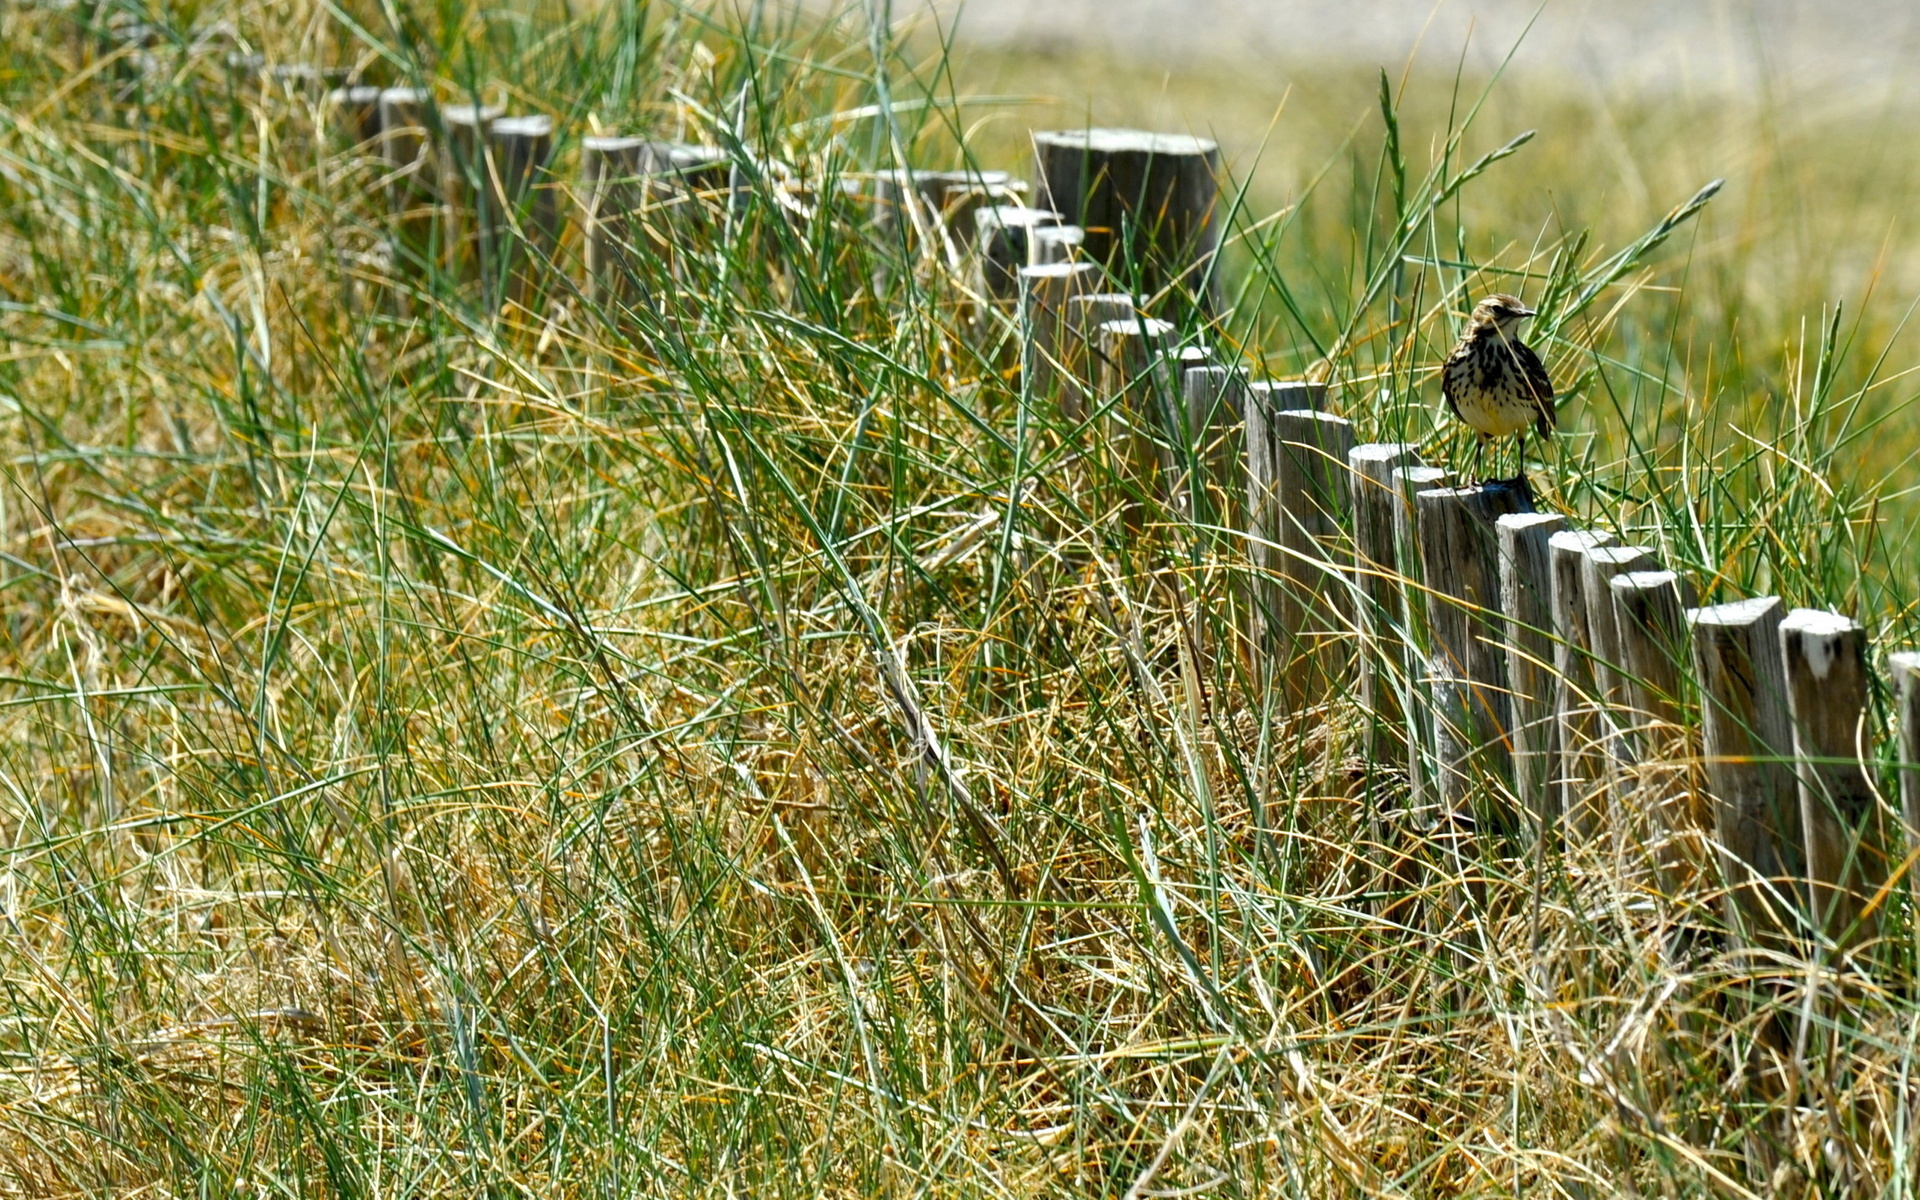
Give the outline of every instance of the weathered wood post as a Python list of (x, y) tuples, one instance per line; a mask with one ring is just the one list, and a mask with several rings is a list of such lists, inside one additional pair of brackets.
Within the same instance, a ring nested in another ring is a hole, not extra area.
[(1031, 260), (1034, 265), (1071, 262), (1077, 259), (1085, 239), (1085, 230), (1077, 226), (1062, 224), (1054, 224), (1033, 228), (1028, 235)]
[(1273, 656), (1277, 647), (1276, 634), (1284, 628), (1277, 578), (1283, 564), (1280, 550), (1281, 526), (1275, 419), (1276, 413), (1319, 410), (1325, 403), (1326, 387), (1299, 381), (1255, 381), (1248, 385), (1244, 413), (1245, 478), (1247, 484), (1246, 523), (1254, 579), (1251, 639), (1257, 655)]
[(1367, 762), (1379, 763), (1404, 746), (1399, 734), (1404, 718), (1400, 703), (1404, 672), (1404, 642), (1401, 632), (1403, 592), (1395, 548), (1395, 510), (1402, 502), (1391, 477), (1396, 469), (1422, 465), (1416, 447), (1410, 443), (1369, 443), (1354, 446), (1347, 457), (1349, 500), (1352, 515), (1353, 563), (1360, 701), (1368, 723)]
[[(1343, 661), (1351, 649), (1346, 567), (1351, 552), (1336, 542), (1347, 523), (1351, 489), (1347, 480), (1347, 461), (1356, 441), (1348, 420), (1310, 407), (1271, 411), (1267, 424), (1275, 482), (1275, 516), (1280, 551), (1277, 564), (1280, 586), (1272, 610), (1279, 620), (1269, 643), (1274, 648), (1290, 708), (1297, 712), (1324, 699), (1344, 675)], [(1315, 398), (1312, 390), (1289, 389), (1304, 398)]]
[[(1897, 747), (1906, 855), (1910, 857), (1920, 848), (1920, 653), (1902, 652), (1889, 656), (1889, 666), (1894, 684)], [(1920, 903), (1920, 871), (1909, 866), (1909, 876), (1916, 903)]]
[(437, 246), (439, 191), (441, 182), (431, 147), (429, 127), (432, 121), (433, 99), (430, 91), (414, 88), (386, 88), (379, 97), (382, 156), (389, 172), (388, 196), (392, 217), (391, 250), (395, 272), (415, 276), (433, 267)]
[(1211, 272), (1219, 244), (1219, 151), (1216, 142), (1202, 138), (1131, 130), (1098, 128), (1033, 133), (1039, 205), (1059, 212), (1086, 231), (1085, 253), (1126, 287), (1149, 296), (1169, 287), (1209, 311), (1218, 308), (1218, 288)]
[(1181, 376), (1181, 398), (1188, 438), (1187, 452), (1174, 490), (1178, 501), (1196, 524), (1223, 530), (1243, 529), (1244, 489), (1239, 486), (1245, 458), (1244, 419), (1249, 383), (1245, 368), (1206, 364), (1189, 366)]
[(1879, 917), (1867, 908), (1888, 877), (1887, 842), (1877, 820), (1878, 803), (1867, 765), (1874, 758), (1868, 710), (1867, 636), (1863, 626), (1852, 619), (1824, 610), (1795, 609), (1780, 622), (1779, 629), (1808, 872), (1809, 912), (1815, 931), (1844, 949), (1876, 937)]
[(558, 246), (559, 217), (548, 171), (552, 152), (554, 123), (547, 115), (498, 117), (488, 129), (489, 167), (486, 217), (481, 229), (482, 261), (489, 264), (505, 299), (532, 313), (545, 293), (546, 276)]
[(1020, 298), (1020, 269), (1034, 265), (1032, 235), (1040, 228), (1059, 224), (1061, 215), (1048, 210), (1008, 205), (986, 205), (974, 211), (976, 259), (979, 267), (978, 292), (987, 302), (1002, 308), (1013, 307)]
[(1790, 756), (1791, 735), (1779, 630), (1783, 613), (1778, 597), (1765, 597), (1688, 610), (1695, 666), (1701, 690), (1703, 752), (1728, 896), (1728, 922), (1750, 940), (1771, 939), (1797, 930), (1805, 870), (1804, 837)]
[(649, 141), (636, 137), (599, 136), (583, 138), (580, 155), (583, 259), (587, 297), (598, 306), (632, 305), (637, 297), (635, 265), (631, 261), (646, 196), (644, 177), (650, 166)]
[(329, 92), (324, 104), (325, 117), (329, 135), (337, 144), (345, 146), (367, 146), (380, 136), (380, 99), (382, 88), (361, 85), (337, 88)]
[(461, 103), (443, 106), (440, 113), (444, 144), (439, 158), (443, 179), (441, 193), (445, 208), (445, 228), (450, 231), (443, 249), (449, 264), (460, 278), (471, 280), (480, 279), (490, 267), (494, 249), (489, 240), (501, 223), (489, 183), (488, 147), (490, 126), (505, 113), (502, 107)]
[(1409, 812), (1413, 820), (1430, 822), (1434, 788), (1434, 726), (1431, 689), (1428, 682), (1427, 652), (1432, 640), (1426, 617), (1428, 607), (1420, 551), (1418, 493), (1444, 487), (1449, 475), (1444, 469), (1426, 466), (1394, 468), (1391, 478), (1397, 502), (1393, 511), (1396, 565), (1401, 582), (1400, 624), (1407, 642), (1402, 674), (1401, 707), (1407, 718)]
[[(1431, 633), (1428, 674), (1434, 688), (1439, 799), (1443, 818), (1458, 821), (1473, 817), (1467, 807), (1476, 773), (1511, 783), (1512, 767), (1509, 738), (1511, 705), (1501, 601), (1497, 525), (1499, 517), (1528, 510), (1531, 500), (1524, 488), (1503, 484), (1485, 484), (1471, 487), (1432, 489), (1417, 493), (1419, 543)], [(1495, 810), (1485, 814), (1503, 826), (1512, 815)]]
[(1653, 552), (1641, 547), (1609, 545), (1588, 550), (1581, 560), (1583, 598), (1594, 687), (1591, 727), (1598, 740), (1598, 754), (1583, 756), (1589, 765), (1591, 781), (1596, 784), (1588, 816), (1596, 822), (1612, 812), (1623, 769), (1637, 758), (1637, 745), (1621, 718), (1631, 701), (1622, 661), (1611, 580), (1616, 575), (1657, 568)]
[(1558, 795), (1553, 786), (1557, 753), (1554, 701), (1555, 688), (1550, 538), (1564, 530), (1565, 518), (1557, 513), (1515, 513), (1501, 516), (1496, 523), (1499, 546), (1501, 608), (1504, 614), (1511, 703), (1512, 750), (1516, 798), (1536, 823), (1538, 837), (1547, 837), (1559, 820)]
[(875, 181), (874, 225), (883, 238), (900, 238), (903, 232), (912, 232), (919, 243), (945, 251), (952, 265), (959, 265), (959, 253), (965, 249), (974, 232), (973, 211), (990, 200), (1016, 200), (1012, 178), (1006, 171), (971, 170), (941, 171), (904, 168), (882, 173)]
[(1703, 846), (1713, 827), (1713, 816), (1689, 782), (1690, 765), (1696, 758), (1691, 727), (1683, 723), (1682, 701), (1688, 657), (1687, 609), (1697, 604), (1691, 583), (1670, 570), (1618, 573), (1608, 582), (1613, 598), (1619, 674), (1624, 678), (1627, 699), (1616, 717), (1624, 731), (1639, 740), (1643, 763), (1658, 764), (1661, 778), (1644, 784), (1637, 796), (1641, 804), (1652, 810), (1653, 862), (1667, 896), (1677, 898), (1687, 893), (1700, 868), (1709, 861)]
[(1021, 282), (1022, 386), (1025, 394), (1036, 400), (1050, 397), (1067, 385), (1065, 374), (1069, 349), (1066, 344), (1068, 302), (1076, 297), (1094, 294), (1099, 270), (1091, 264), (1062, 262), (1023, 268), (1017, 273)]
[(1105, 463), (1104, 478), (1095, 481), (1114, 498), (1101, 511), (1118, 508), (1124, 528), (1136, 535), (1147, 527), (1152, 504), (1159, 494), (1161, 460), (1165, 457), (1158, 411), (1176, 382), (1166, 355), (1178, 330), (1170, 323), (1137, 315), (1100, 324), (1094, 331), (1098, 395), (1104, 412), (1104, 433), (1089, 450), (1088, 460)]
[(1054, 361), (1059, 389), (1059, 413), (1066, 422), (1077, 424), (1087, 420), (1094, 412), (1093, 398), (1097, 395), (1100, 360), (1097, 338), (1100, 327), (1110, 323), (1135, 320), (1136, 308), (1133, 298), (1123, 293), (1096, 293), (1070, 294), (1065, 301)]
[(1588, 788), (1590, 770), (1587, 757), (1595, 741), (1593, 718), (1595, 688), (1591, 660), (1586, 650), (1591, 646), (1583, 581), (1584, 555), (1611, 542), (1611, 535), (1602, 531), (1566, 531), (1549, 535), (1549, 549), (1556, 686), (1554, 696), (1556, 762), (1554, 776), (1561, 822), (1583, 836), (1591, 833)]
[[(1898, 655), (1887, 655), (1887, 672), (1893, 676), (1893, 735), (1899, 759), (1897, 770), (1901, 784), (1901, 824), (1907, 828), (1907, 855), (1920, 850), (1920, 653), (1904, 651)], [(1907, 876), (1916, 904), (1920, 904), (1920, 870), (1907, 867)]]

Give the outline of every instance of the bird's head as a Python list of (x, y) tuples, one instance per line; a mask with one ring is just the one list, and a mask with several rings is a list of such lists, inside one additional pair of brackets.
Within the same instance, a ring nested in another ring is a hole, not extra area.
[(1493, 294), (1482, 300), (1473, 311), (1471, 319), (1474, 326), (1492, 326), (1504, 334), (1512, 330), (1518, 322), (1535, 314), (1521, 300), (1509, 294)]

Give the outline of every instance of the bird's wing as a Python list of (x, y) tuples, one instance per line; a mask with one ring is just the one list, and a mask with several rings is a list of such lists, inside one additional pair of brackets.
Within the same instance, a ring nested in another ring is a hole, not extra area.
[(1525, 344), (1514, 340), (1512, 348), (1527, 391), (1537, 411), (1542, 437), (1558, 425), (1555, 405), (1555, 390), (1547, 371), (1537, 354)]
[(1463, 419), (1461, 413), (1456, 395), (1455, 367), (1467, 352), (1467, 347), (1464, 341), (1456, 348), (1443, 365), (1441, 376), (1442, 394), (1455, 419)]

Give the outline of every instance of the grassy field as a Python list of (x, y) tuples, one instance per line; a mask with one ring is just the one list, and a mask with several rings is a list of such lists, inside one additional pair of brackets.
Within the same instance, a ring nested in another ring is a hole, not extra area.
[[(1142, 529), (1109, 511), (1129, 488), (1058, 412), (1021, 394), (1004, 345), (967, 327), (963, 274), (835, 197), (835, 178), (896, 163), (1026, 167), (1025, 129), (1093, 119), (1217, 129), (1233, 156), (1232, 314), (1209, 340), (1276, 374), (1316, 373), (1364, 439), (1405, 437), (1465, 466), (1431, 378), (1471, 294), (1524, 290), (1567, 401), (1562, 440), (1532, 473), (1543, 500), (1653, 546), (1717, 600), (1763, 591), (1860, 616), (1881, 650), (1920, 645), (1913, 350), (1899, 335), (1920, 279), (1908, 113), (1790, 97), (1610, 102), (1520, 82), (1347, 71), (1281, 83), (1219, 72), (1162, 80), (1108, 62), (947, 56), (934, 42), (665, 6), (207, 4), (169, 11), (143, 63), (96, 33), (131, 12), (0, 7), (0, 589), (0, 826), (9, 844), (0, 886), (0, 1195), (1788, 1196), (1913, 1194), (1919, 1017), (1905, 888), (1891, 894), (1885, 944), (1863, 958), (1727, 949), (1711, 885), (1663, 896), (1636, 826), (1548, 853), (1520, 835), (1456, 845), (1394, 819), (1394, 775), (1364, 756), (1368, 719), (1344, 694), (1295, 713), (1230, 649), (1245, 622), (1246, 545), (1156, 504)], [(384, 259), (382, 167), (321, 137), (300, 87), (253, 88), (224, 67), (232, 50), (339, 64), (556, 117), (563, 179), (584, 132), (635, 130), (725, 147), (742, 193), (685, 220), (630, 311), (559, 285), (542, 312), (498, 308), (459, 275)], [(1727, 187), (1661, 237), (1663, 216), (1719, 176)]]

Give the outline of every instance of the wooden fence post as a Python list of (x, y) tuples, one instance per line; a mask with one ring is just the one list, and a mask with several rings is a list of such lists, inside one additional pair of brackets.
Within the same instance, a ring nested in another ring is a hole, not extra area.
[(1887, 879), (1886, 840), (1877, 826), (1877, 798), (1866, 764), (1874, 758), (1868, 712), (1867, 638), (1863, 625), (1834, 612), (1796, 608), (1780, 622), (1779, 630), (1808, 872), (1809, 913), (1815, 930), (1844, 949), (1876, 937), (1879, 920), (1867, 907)]
[(455, 104), (442, 107), (441, 122), (445, 143), (439, 156), (443, 178), (442, 195), (448, 236), (442, 250), (450, 265), (465, 279), (480, 279), (489, 262), (491, 232), (499, 223), (489, 185), (490, 168), (487, 159), (490, 126), (505, 113), (499, 106)]
[(601, 136), (582, 139), (580, 156), (583, 258), (587, 298), (601, 307), (634, 303), (636, 273), (628, 257), (632, 254), (645, 200), (644, 176), (649, 164), (648, 140), (636, 137)]
[(1395, 510), (1402, 502), (1392, 480), (1395, 469), (1422, 465), (1417, 449), (1412, 443), (1369, 443), (1355, 446), (1348, 455), (1349, 503), (1352, 511), (1353, 561), (1360, 702), (1368, 722), (1367, 760), (1370, 764), (1383, 759), (1400, 738), (1388, 733), (1399, 730), (1404, 717), (1399, 701), (1404, 677), (1404, 642), (1400, 628), (1403, 592), (1395, 550)]
[(1805, 873), (1804, 836), (1789, 756), (1791, 741), (1779, 631), (1783, 605), (1772, 596), (1688, 610), (1696, 672), (1701, 686), (1703, 752), (1727, 886), (1729, 924), (1752, 940), (1794, 932)]
[[(1889, 668), (1893, 677), (1896, 714), (1896, 731), (1903, 824), (1905, 828), (1905, 854), (1910, 857), (1920, 848), (1920, 653), (1902, 652), (1889, 656)], [(1916, 903), (1920, 905), (1920, 868), (1908, 867), (1909, 879)]]
[(337, 143), (347, 146), (367, 146), (380, 136), (380, 98), (382, 89), (373, 86), (359, 85), (338, 88), (328, 93), (325, 103), (326, 123), (330, 135)]
[(1087, 129), (1033, 133), (1040, 204), (1086, 230), (1085, 253), (1124, 285), (1149, 296), (1171, 286), (1209, 311), (1218, 308), (1218, 287), (1211, 274), (1219, 243), (1219, 151), (1216, 142), (1202, 138), (1117, 129)]
[(1539, 837), (1546, 837), (1559, 820), (1558, 796), (1553, 786), (1557, 753), (1554, 695), (1555, 691), (1550, 538), (1564, 529), (1565, 518), (1557, 513), (1514, 513), (1498, 518), (1501, 610), (1505, 613), (1515, 790), (1523, 811), (1534, 817)]
[(1205, 363), (1187, 368), (1181, 378), (1181, 399), (1189, 442), (1176, 489), (1185, 509), (1195, 523), (1224, 530), (1243, 529), (1244, 489), (1238, 486), (1244, 462), (1244, 416), (1249, 385), (1246, 369)]
[(1066, 320), (1069, 300), (1092, 293), (1097, 284), (1098, 268), (1086, 263), (1056, 263), (1023, 268), (1016, 273), (1021, 281), (1022, 385), (1025, 394), (1038, 401), (1067, 386), (1063, 376), (1068, 349)]
[(1098, 328), (1109, 323), (1135, 320), (1136, 309), (1133, 298), (1125, 294), (1096, 292), (1070, 295), (1065, 299), (1054, 361), (1059, 383), (1059, 412), (1067, 422), (1075, 424), (1088, 420), (1092, 413), (1091, 398), (1095, 395), (1099, 379), (1099, 356), (1096, 341)]
[(395, 272), (404, 275), (415, 275), (430, 269), (435, 255), (440, 178), (431, 148), (429, 129), (434, 98), (429, 90), (412, 88), (388, 88), (382, 90), (378, 103), (382, 152), (389, 176), (388, 193), (392, 219), (391, 248)]
[[(530, 313), (536, 311), (545, 292), (545, 280), (559, 242), (559, 216), (548, 172), (552, 151), (554, 122), (546, 115), (500, 117), (492, 122), (489, 131), (488, 225), (482, 226), (483, 261), (488, 261), (504, 297)], [(493, 254), (485, 254), (490, 242)]]
[[(1511, 782), (1509, 679), (1501, 603), (1497, 522), (1501, 516), (1528, 510), (1531, 500), (1524, 488), (1505, 484), (1484, 484), (1471, 487), (1432, 489), (1417, 493), (1419, 547), (1426, 588), (1431, 644), (1428, 673), (1435, 691), (1436, 751), (1441, 818), (1458, 821), (1469, 816), (1466, 806), (1476, 773)], [(1495, 811), (1488, 814), (1504, 824), (1511, 815)]]
[(1020, 269), (1034, 264), (1033, 235), (1039, 228), (1060, 223), (1060, 214), (1048, 210), (1009, 205), (986, 205), (974, 211), (976, 259), (979, 268), (978, 291), (985, 301), (1004, 308), (1016, 305), (1020, 297)]
[(1683, 723), (1682, 699), (1688, 658), (1686, 610), (1697, 603), (1691, 583), (1669, 569), (1619, 573), (1608, 581), (1613, 600), (1619, 676), (1623, 677), (1626, 699), (1615, 715), (1623, 731), (1640, 742), (1643, 762), (1658, 765), (1658, 776), (1643, 782), (1637, 796), (1654, 820), (1648, 832), (1654, 868), (1667, 896), (1678, 899), (1690, 892), (1699, 868), (1709, 860), (1702, 847), (1713, 828), (1713, 816), (1691, 783), (1689, 765), (1696, 760), (1693, 730)]
[(1421, 564), (1417, 494), (1444, 486), (1449, 476), (1443, 468), (1419, 466), (1394, 468), (1391, 477), (1396, 497), (1394, 516), (1396, 566), (1401, 582), (1400, 624), (1407, 642), (1402, 674), (1401, 707), (1407, 718), (1409, 811), (1418, 820), (1426, 820), (1433, 800), (1434, 765), (1433, 760), (1434, 734), (1431, 690), (1429, 686), (1426, 652), (1431, 640), (1426, 618), (1425, 576)]
[(1564, 837), (1566, 825), (1574, 825), (1576, 833), (1588, 834), (1592, 831), (1578, 823), (1587, 816), (1585, 751), (1593, 740), (1591, 717), (1595, 691), (1591, 661), (1585, 650), (1591, 645), (1583, 585), (1583, 559), (1588, 552), (1611, 543), (1611, 535), (1601, 531), (1568, 531), (1551, 534), (1548, 542), (1551, 573), (1550, 603), (1553, 621), (1555, 685), (1554, 697), (1556, 762), (1553, 776)]
[(1029, 249), (1033, 265), (1040, 265), (1075, 261), (1085, 240), (1085, 230), (1075, 225), (1054, 224), (1034, 228), (1029, 234)]
[[(1351, 422), (1313, 407), (1270, 411), (1266, 425), (1274, 474), (1274, 506), (1270, 513), (1277, 528), (1279, 584), (1269, 610), (1275, 619), (1268, 641), (1285, 684), (1289, 709), (1296, 712), (1321, 700), (1342, 675), (1340, 650), (1348, 645), (1342, 617), (1353, 609), (1345, 600), (1349, 554), (1334, 542), (1344, 528), (1351, 490), (1346, 478), (1347, 460), (1355, 443)], [(1311, 390), (1288, 389), (1303, 398), (1312, 398)], [(1275, 389), (1267, 392), (1269, 397), (1288, 394)]]
[(1588, 768), (1590, 814), (1595, 828), (1604, 817), (1619, 815), (1614, 810), (1623, 769), (1637, 758), (1637, 742), (1624, 727), (1623, 714), (1631, 701), (1619, 643), (1614, 597), (1609, 582), (1616, 575), (1656, 568), (1658, 564), (1651, 551), (1641, 547), (1610, 545), (1589, 550), (1581, 557), (1582, 587), (1589, 641), (1583, 647), (1589, 651), (1594, 687), (1588, 725), (1597, 741), (1597, 753), (1581, 755)]
[[(1146, 528), (1151, 504), (1159, 492), (1163, 423), (1155, 418), (1165, 396), (1176, 384), (1166, 354), (1177, 331), (1173, 324), (1138, 315), (1101, 323), (1094, 330), (1098, 395), (1105, 418), (1099, 423), (1105, 431), (1086, 457), (1106, 464), (1106, 479), (1096, 481), (1111, 489), (1125, 528), (1136, 533)], [(1115, 506), (1111, 503), (1100, 505), (1103, 512)]]

